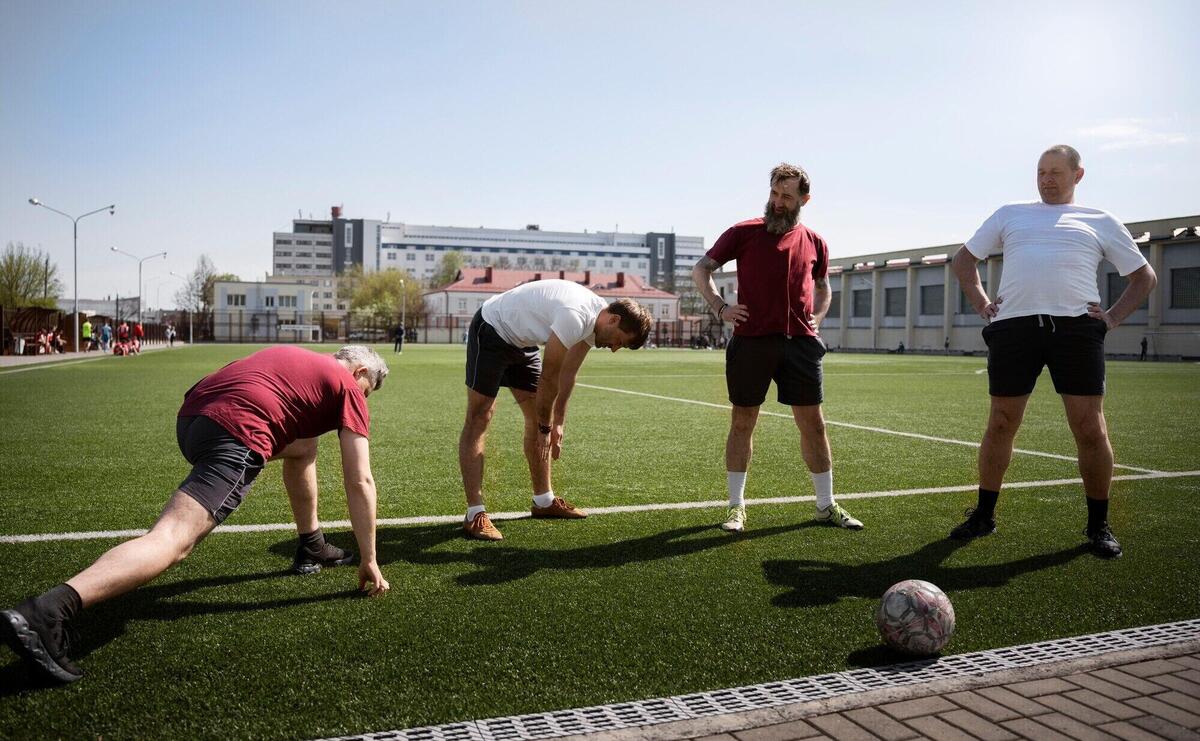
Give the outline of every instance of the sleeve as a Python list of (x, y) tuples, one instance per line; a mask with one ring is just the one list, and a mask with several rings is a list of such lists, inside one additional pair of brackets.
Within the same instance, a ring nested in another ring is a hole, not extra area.
[(738, 258), (742, 250), (743, 242), (740, 230), (735, 226), (726, 230), (705, 255), (721, 265)]
[(551, 325), (551, 330), (559, 339), (565, 347), (570, 348), (584, 339), (587, 324), (581, 312), (575, 309), (564, 307), (557, 310)]
[(825, 242), (821, 237), (814, 235), (814, 245), (816, 257), (812, 269), (812, 276), (814, 280), (820, 280), (826, 277), (828, 272), (828, 248)]
[(1114, 265), (1122, 276), (1126, 276), (1148, 263), (1127, 228), (1113, 216), (1109, 215), (1099, 236), (1101, 240), (1101, 247), (1105, 258)]
[(341, 422), (340, 428), (345, 428), (365, 437), (369, 437), (370, 417), (365, 397), (357, 387), (343, 386), (342, 397)]
[(997, 210), (980, 226), (976, 232), (964, 245), (968, 251), (978, 259), (983, 259), (991, 255), (1002, 253), (1002, 230), (1004, 218), (1002, 214), (1004, 208)]

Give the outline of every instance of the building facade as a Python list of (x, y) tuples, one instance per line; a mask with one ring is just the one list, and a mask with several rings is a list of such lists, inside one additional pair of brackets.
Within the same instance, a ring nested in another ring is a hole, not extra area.
[(462, 269), (452, 284), (423, 293), (427, 324), (425, 342), (459, 342), (473, 316), (487, 299), (528, 282), (546, 279), (560, 279), (573, 281), (587, 287), (610, 302), (622, 298), (631, 298), (647, 309), (658, 323), (673, 323), (678, 319), (679, 301), (677, 296), (645, 284), (638, 276), (621, 272), (611, 274), (589, 271), (544, 271), (504, 270), (489, 267)]
[(281, 341), (302, 342), (316, 342), (322, 339), (321, 327), (314, 320), (315, 316), (312, 287), (307, 283), (274, 281), (268, 282), (218, 281), (214, 283), (214, 296), (212, 333), (214, 341), (252, 342), (256, 341), (271, 342)]

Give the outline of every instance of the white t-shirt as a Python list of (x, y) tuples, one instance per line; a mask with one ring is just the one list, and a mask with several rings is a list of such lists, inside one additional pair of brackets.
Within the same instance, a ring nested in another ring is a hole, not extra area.
[(1001, 300), (996, 320), (1039, 314), (1074, 316), (1086, 314), (1088, 302), (1100, 302), (1097, 275), (1101, 260), (1108, 259), (1124, 277), (1148, 263), (1123, 224), (1107, 212), (1074, 204), (1053, 205), (1032, 201), (1004, 205), (990, 216), (964, 246), (978, 259), (1003, 253), (1003, 269), (999, 289), (991, 292), (992, 301)]
[(482, 306), (482, 317), (508, 344), (522, 348), (543, 345), (548, 341), (552, 332), (568, 348), (582, 341), (595, 346), (595, 323), (599, 313), (608, 306), (608, 302), (585, 287), (570, 281), (554, 279), (530, 282), (488, 299)]

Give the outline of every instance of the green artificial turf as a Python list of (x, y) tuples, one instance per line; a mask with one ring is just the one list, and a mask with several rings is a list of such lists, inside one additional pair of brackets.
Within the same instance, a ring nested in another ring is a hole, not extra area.
[[(945, 653), (957, 653), (1200, 616), (1198, 477), (1116, 481), (1110, 522), (1128, 552), (1119, 562), (1101, 562), (1079, 548), (1085, 514), (1079, 485), (1011, 489), (1000, 499), (998, 534), (966, 545), (944, 539), (975, 497), (966, 492), (843, 500), (868, 529), (855, 533), (814, 524), (811, 503), (751, 506), (747, 532), (731, 536), (716, 528), (721, 508), (607, 514), (582, 521), (503, 521), (503, 543), (466, 542), (454, 524), (380, 528), (380, 559), (393, 591), (374, 601), (354, 594), (354, 568), (333, 569), (309, 578), (284, 576), (295, 543), (287, 532), (215, 533), (184, 562), (145, 588), (86, 612), (79, 622), (85, 679), (66, 688), (43, 688), (0, 648), (0, 737), (317, 737), (648, 698), (898, 661), (881, 647), (871, 617), (879, 595), (896, 581), (921, 577), (941, 586), (954, 602), (959, 629)], [(199, 377), (254, 348), (214, 345), (0, 375), (0, 535), (147, 527), (188, 468), (174, 445), (174, 416), (182, 395)], [(555, 472), (555, 490), (584, 507), (723, 500), (727, 410), (580, 387), (572, 398), (563, 458)], [(401, 357), (385, 353), (393, 373), (371, 401), (373, 469), (380, 489), (380, 518), (463, 512), (455, 448), (465, 406), (461, 346), (409, 346)], [(826, 361), (826, 417), (832, 421), (974, 442), (981, 436), (987, 410), (986, 378), (979, 358), (831, 354)], [(1161, 470), (1200, 469), (1193, 418), (1200, 409), (1200, 366), (1112, 362), (1109, 367), (1108, 420), (1118, 463)], [(829, 425), (837, 490), (843, 494), (974, 484), (975, 447)], [(580, 374), (580, 383), (724, 405), (723, 355), (717, 351), (594, 352)], [(7, 606), (70, 577), (118, 540), (0, 544), (0, 605)], [(747, 497), (812, 495), (788, 409), (770, 400), (759, 423)], [(489, 439), (485, 491), (492, 511), (528, 508), (528, 475), (519, 449), (521, 412), (502, 396)], [(1075, 453), (1059, 401), (1045, 377), (1031, 401), (1017, 447), (1066, 455)], [(230, 524), (288, 522), (290, 516), (277, 465), (268, 467)], [(322, 518), (346, 519), (336, 445), (330, 436), (321, 448)], [(1008, 482), (1076, 478), (1072, 461), (1016, 454)], [(349, 546), (348, 530), (332, 537)]]

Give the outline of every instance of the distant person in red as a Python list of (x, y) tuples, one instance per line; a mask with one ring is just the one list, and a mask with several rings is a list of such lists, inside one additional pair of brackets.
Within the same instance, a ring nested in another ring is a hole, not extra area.
[(130, 338), (130, 329), (128, 323), (122, 320), (117, 329), (117, 337), (119, 342), (128, 342)]
[(39, 331), (36, 337), (37, 354), (48, 354), (50, 351), (50, 345), (46, 329), (42, 328)]
[(31, 669), (55, 681), (70, 682), (79, 679), (83, 672), (69, 659), (71, 622), (82, 609), (116, 597), (147, 583), (183, 558), (237, 507), (268, 460), (282, 459), (282, 477), (300, 535), (292, 569), (297, 573), (314, 573), (323, 567), (350, 563), (354, 554), (326, 543), (317, 516), (318, 487), (316, 464), (319, 435), (337, 429), (350, 519), (360, 552), (358, 587), (374, 597), (390, 588), (377, 563), (375, 545), (376, 492), (369, 461), (367, 396), (382, 385), (389, 368), (375, 351), (363, 346), (345, 346), (331, 357), (291, 345), (268, 348), (230, 364), (201, 380), (186, 393), (177, 420), (177, 443), (192, 468), (147, 534), (117, 545), (65, 583), (0, 614), (0, 634)]
[(133, 341), (132, 348), (135, 353), (140, 351), (144, 336), (144, 332), (143, 325), (138, 321), (133, 326)]

